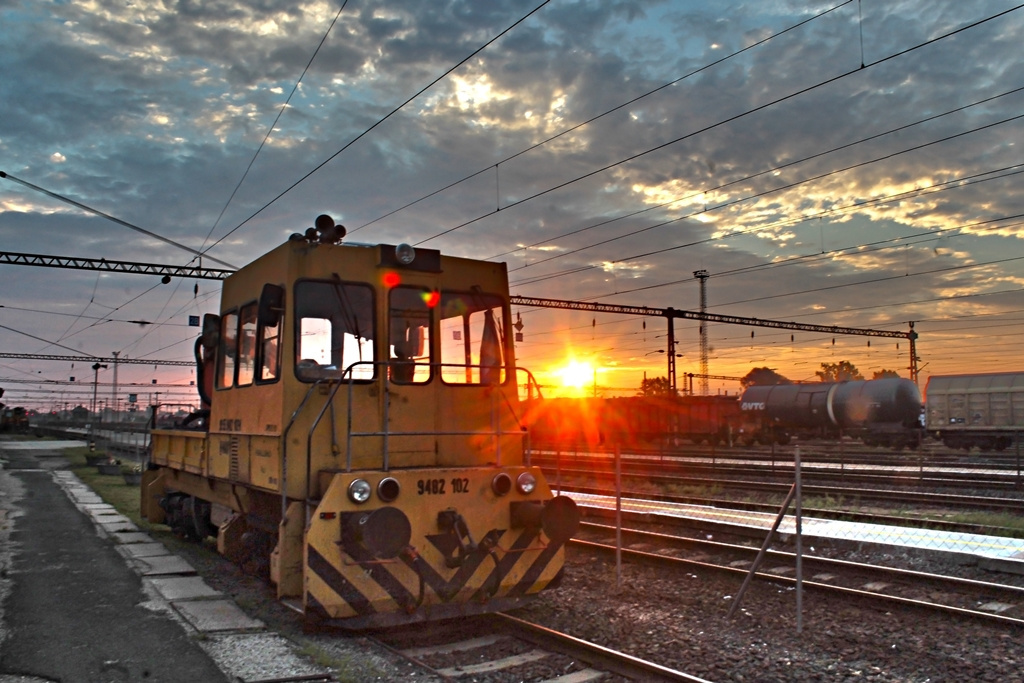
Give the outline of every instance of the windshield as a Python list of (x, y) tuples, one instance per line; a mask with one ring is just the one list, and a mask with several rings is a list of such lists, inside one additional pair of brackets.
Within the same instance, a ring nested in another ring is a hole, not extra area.
[[(295, 288), (296, 341), (296, 376), (303, 381), (314, 381), (323, 377), (341, 377), (342, 372), (354, 364), (361, 362), (371, 363), (375, 360), (373, 345), (374, 334), (373, 291), (368, 285), (347, 283), (339, 281), (300, 281)], [(375, 375), (374, 365), (357, 365), (352, 369), (351, 378), (359, 380), (372, 379)]]

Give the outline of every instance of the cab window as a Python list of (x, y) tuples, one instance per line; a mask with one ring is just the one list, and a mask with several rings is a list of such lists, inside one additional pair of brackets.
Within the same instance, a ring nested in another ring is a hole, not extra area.
[(445, 293), (441, 295), (440, 308), (441, 375), (444, 382), (452, 384), (500, 384), (505, 382), (507, 354), (503, 329), (504, 317), (503, 300), (499, 296), (476, 293)]
[(236, 386), (242, 386), (252, 385), (255, 374), (257, 304), (253, 302), (244, 306), (240, 309), (239, 322), (237, 362), (238, 368)]
[(260, 368), (257, 382), (270, 382), (278, 379), (280, 366), (280, 338), (281, 332), (280, 317), (270, 323), (261, 321), (258, 332), (259, 364)]
[(237, 311), (231, 311), (221, 315), (220, 346), (217, 356), (217, 363), (216, 384), (217, 388), (229, 388), (234, 384), (237, 354), (237, 334), (239, 317)]
[(431, 377), (429, 332), (431, 319), (430, 310), (436, 299), (436, 293), (414, 287), (395, 287), (389, 291), (389, 362), (389, 379), (397, 383), (424, 383), (429, 381)]
[(345, 283), (341, 281), (308, 281), (298, 282), (295, 287), (295, 375), (302, 381), (312, 382), (321, 379), (345, 379), (368, 380), (375, 378), (373, 289), (365, 284)]

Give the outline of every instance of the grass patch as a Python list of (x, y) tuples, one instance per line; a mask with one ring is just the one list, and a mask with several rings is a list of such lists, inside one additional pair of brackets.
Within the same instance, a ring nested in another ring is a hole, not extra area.
[(721, 485), (716, 483), (711, 486), (683, 485), (670, 484), (662, 487), (666, 495), (691, 498), (713, 498), (724, 494), (724, 489)]
[[(339, 676), (339, 680), (357, 680), (353, 676), (365, 676), (368, 664), (356, 656), (329, 652), (317, 644), (302, 638), (298, 644), (297, 653), (307, 658), (320, 667), (332, 670)], [(385, 671), (379, 671), (380, 675), (384, 675)]]
[(153, 525), (140, 517), (140, 487), (126, 485), (123, 475), (103, 475), (98, 473), (97, 468), (86, 464), (86, 455), (104, 455), (103, 451), (90, 451), (87, 446), (65, 449), (64, 454), (70, 465), (70, 469), (82, 482), (93, 490), (107, 503), (111, 505), (120, 513), (129, 519), (141, 529), (148, 531), (167, 528), (162, 525)]
[(1007, 530), (1009, 536), (1015, 538), (1024, 538), (1024, 517), (1008, 513), (970, 512), (949, 515), (945, 520), (963, 524), (970, 524), (994, 527)]
[(822, 510), (839, 511), (844, 511), (847, 506), (842, 498), (829, 495), (821, 496), (804, 497), (802, 503), (803, 507)]

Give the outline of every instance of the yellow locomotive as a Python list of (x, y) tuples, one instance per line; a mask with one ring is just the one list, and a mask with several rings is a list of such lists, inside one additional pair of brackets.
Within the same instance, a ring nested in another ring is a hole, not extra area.
[(573, 500), (552, 494), (539, 469), (530, 465), (519, 401), (519, 372), (529, 388), (533, 377), (514, 363), (506, 265), (446, 256), (437, 251), (380, 245), (341, 244), (345, 229), (323, 214), (316, 224), (225, 279), (219, 315), (206, 314), (196, 348), (199, 392), (205, 409), (180, 428), (151, 430), (151, 461), (141, 486), (142, 515), (197, 539), (216, 535), (218, 550), (235, 561), (266, 569), (280, 599), (303, 612), (307, 619), (359, 629), (439, 619), (512, 608), (561, 580), (565, 542), (575, 533), (580, 517)]

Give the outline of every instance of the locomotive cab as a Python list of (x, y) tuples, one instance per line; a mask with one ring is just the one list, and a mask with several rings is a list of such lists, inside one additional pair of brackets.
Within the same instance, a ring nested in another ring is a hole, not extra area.
[(438, 251), (379, 245), (341, 245), (342, 228), (323, 215), (312, 227), (225, 279), (219, 316), (208, 315), (196, 348), (201, 398), (208, 410), (207, 431), (153, 430), (151, 467), (142, 481), (143, 514), (193, 537), (216, 536), (221, 553), (268, 574), (280, 597), (310, 618), (356, 629), (506, 609), (560, 581), (566, 540), (577, 530), (578, 513), (571, 499), (553, 496), (539, 468), (531, 467), (525, 448), (517, 376), (531, 377), (514, 363), (505, 264), (442, 256)]

